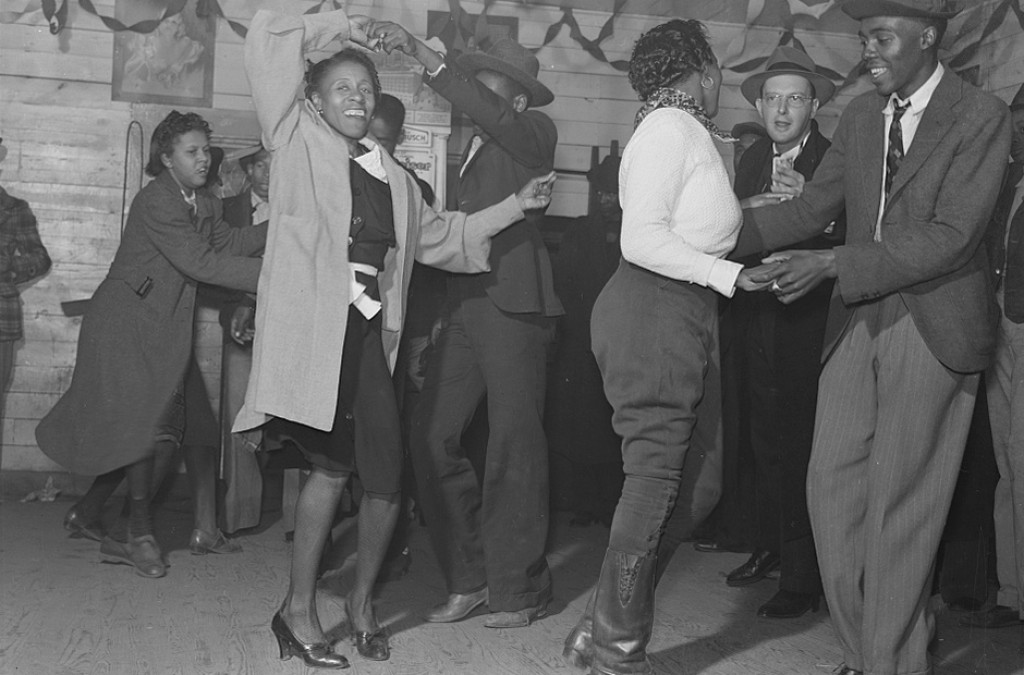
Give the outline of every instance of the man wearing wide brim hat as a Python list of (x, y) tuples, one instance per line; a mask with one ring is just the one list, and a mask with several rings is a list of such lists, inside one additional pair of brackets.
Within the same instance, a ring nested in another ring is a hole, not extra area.
[[(860, 21), (863, 63), (875, 90), (858, 96), (846, 106), (829, 150), (801, 196), (777, 205), (744, 210), (744, 223), (734, 256), (774, 250), (772, 269), (751, 276), (772, 286), (783, 303), (792, 303), (826, 280), (836, 280), (825, 335), (814, 435), (807, 484), (808, 505), (826, 599), (845, 662), (841, 674), (925, 675), (933, 672), (928, 649), (935, 621), (929, 603), (936, 555), (956, 482), (974, 407), (980, 373), (989, 365), (995, 350), (998, 316), (984, 241), (1010, 149), (1010, 114), (1004, 101), (960, 79), (938, 61), (939, 41), (956, 8), (947, 3), (924, 0), (852, 0), (841, 7)], [(782, 249), (823, 231), (844, 207), (847, 220), (846, 243), (826, 251)]]
[[(780, 304), (772, 294), (749, 294), (731, 300), (721, 320), (722, 342), (731, 346), (723, 351), (722, 370), (724, 380), (737, 383), (734, 394), (723, 402), (724, 423), (742, 429), (738, 446), (750, 448), (756, 524), (755, 549), (747, 561), (726, 575), (727, 586), (744, 586), (761, 581), (779, 569), (777, 593), (757, 609), (758, 616), (773, 619), (793, 619), (818, 608), (822, 589), (807, 504), (804, 494), (815, 423), (815, 394), (820, 368), (820, 356), (832, 288), (831, 279), (792, 304)], [(754, 143), (743, 155), (735, 176), (735, 192), (744, 207), (800, 196), (805, 182), (811, 180), (831, 144), (813, 121), (819, 107), (831, 99), (836, 88), (829, 78), (819, 74), (814, 61), (800, 49), (781, 45), (769, 57), (764, 71), (748, 76), (741, 84), (741, 91), (763, 117), (767, 137)], [(841, 219), (824, 233), (799, 243), (801, 249), (827, 250), (843, 242), (846, 221)], [(727, 446), (725, 452), (739, 452)]]
[[(554, 290), (550, 260), (538, 228), (543, 214), (533, 213), (491, 240), (490, 273), (452, 276), (447, 289), (451, 314), (428, 365), (423, 391), (413, 417), (410, 448), (422, 506), (447, 586), (448, 598), (424, 617), (431, 622), (458, 622), (486, 603), (491, 611), (484, 625), (495, 628), (524, 627), (543, 615), (552, 596), (551, 575), (545, 557), (548, 516), (548, 451), (542, 421), (546, 376), (546, 353), (556, 318), (564, 312)], [(538, 80), (539, 62), (526, 48), (509, 39), (498, 40), (485, 52), (466, 53), (456, 60), (442, 57), (395, 23), (380, 23), (369, 31), (385, 51), (399, 49), (424, 65), (427, 84), (473, 120), (477, 131), (460, 160), (455, 194), (456, 209), (472, 214), (504, 199), (509, 190), (552, 170), (558, 131), (548, 116), (532, 108), (550, 103), (554, 95)], [(460, 440), (463, 432), (485, 398), (489, 425), (485, 474), (479, 482)]]
[(816, 65), (809, 55), (797, 48), (786, 46), (780, 46), (770, 56), (766, 63), (764, 71), (751, 75), (741, 83), (741, 93), (753, 106), (760, 99), (763, 86), (768, 79), (778, 75), (796, 75), (804, 78), (809, 82), (813, 90), (814, 97), (818, 102), (819, 107), (827, 104), (835, 94), (836, 86), (828, 77), (819, 73)]

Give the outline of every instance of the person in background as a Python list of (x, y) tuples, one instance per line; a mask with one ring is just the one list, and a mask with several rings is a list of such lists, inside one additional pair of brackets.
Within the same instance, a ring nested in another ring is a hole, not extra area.
[[(726, 398), (723, 412), (724, 426), (741, 429), (740, 442), (755, 460), (754, 500), (757, 526), (756, 548), (748, 560), (726, 576), (728, 586), (744, 586), (764, 579), (773, 571), (781, 568), (777, 593), (757, 610), (758, 617), (792, 619), (818, 607), (821, 585), (806, 499), (806, 475), (813, 437), (820, 358), (832, 285), (829, 281), (793, 304), (783, 305), (772, 294), (744, 294), (729, 301), (721, 325), (724, 379), (738, 387), (738, 392)], [(814, 117), (832, 98), (836, 85), (819, 73), (811, 57), (794, 47), (777, 47), (768, 60), (764, 71), (747, 77), (741, 84), (741, 93), (759, 111), (769, 135), (751, 146), (744, 154), (736, 174), (734, 189), (743, 207), (789, 199), (802, 193), (804, 182), (811, 180), (830, 143), (818, 130)], [(797, 245), (804, 249), (826, 249), (842, 242), (846, 223), (841, 217), (822, 234)]]
[(141, 577), (163, 577), (167, 569), (153, 530), (150, 501), (183, 437), (184, 415), (182, 384), (192, 352), (196, 286), (199, 281), (254, 292), (261, 262), (253, 256), (263, 249), (267, 227), (233, 230), (222, 220), (220, 201), (205, 189), (210, 164), (209, 125), (198, 114), (173, 111), (154, 129), (146, 172), (155, 178), (135, 196), (118, 250), (107, 275), (90, 300), (79, 335), (77, 358), (70, 387), (37, 426), (36, 437), (42, 452), (72, 472), (97, 476), (87, 493), (69, 511), (64, 524), (87, 535), (103, 535), (97, 525), (103, 505), (123, 478), (127, 478), (130, 503), (126, 543), (105, 536), (100, 551), (108, 561), (133, 565)]
[(553, 263), (555, 290), (565, 309), (565, 315), (560, 318), (545, 418), (550, 448), (553, 493), (560, 487), (567, 492), (567, 502), (574, 513), (570, 525), (583, 526), (598, 522), (610, 527), (623, 482), (621, 441), (611, 425), (612, 410), (604, 394), (600, 372), (591, 347), (590, 322), (594, 305), (601, 290), (617, 268), (621, 254), (619, 239), (622, 223), (622, 211), (618, 195), (619, 156), (608, 156), (586, 175), (596, 195), (596, 211), (573, 221), (566, 230)]
[[(422, 388), (422, 371), (425, 351), (429, 345), (431, 328), (441, 315), (446, 272), (415, 262), (409, 285), (408, 307), (402, 341), (399, 349), (395, 381), (398, 392), (405, 450), (403, 464), (402, 509), (377, 582), (384, 583), (399, 579), (407, 573), (412, 563), (409, 538), (415, 490), (415, 485), (408, 450), (409, 445), (408, 436), (411, 417)], [(396, 96), (383, 93), (370, 124), (370, 133), (390, 156), (394, 157), (396, 149), (404, 138), (405, 106)], [(431, 206), (436, 202), (433, 188), (408, 167), (400, 163), (416, 181), (425, 203)], [(431, 291), (440, 287), (440, 293)], [(440, 301), (432, 301), (440, 295)]]
[[(938, 58), (941, 39), (956, 10), (943, 0), (848, 0), (840, 8), (858, 22), (864, 68), (875, 90), (858, 96), (844, 110), (828, 151), (801, 196), (775, 205), (746, 209), (736, 257), (774, 250), (757, 280), (772, 280), (772, 291), (788, 305), (829, 279), (836, 280), (825, 335), (815, 431), (808, 474), (808, 506), (826, 600), (845, 660), (840, 674), (901, 675), (932, 672), (928, 649), (935, 623), (929, 605), (936, 554), (960, 466), (980, 375), (995, 353), (998, 310), (984, 242), (1010, 147), (1010, 114), (1005, 103), (950, 73)], [(782, 250), (787, 246), (822, 233), (845, 210), (847, 224), (846, 244), (823, 250)]]
[[(15, 345), (23, 336), (22, 306), (17, 285), (28, 283), (45, 275), (51, 267), (51, 261), (47, 251), (40, 238), (36, 219), (28, 203), (11, 195), (0, 186), (0, 411), (2, 411), (6, 393), (13, 374)], [(7, 148), (0, 137), (0, 163), (6, 158)]]
[[(243, 402), (252, 362), (251, 345), (256, 300), (252, 294), (222, 292), (219, 304), (220, 323), (223, 331), (222, 347), (219, 445), (223, 445), (223, 477), (226, 484), (223, 519), (229, 532), (255, 526), (260, 522), (263, 485), (260, 465), (266, 461), (268, 446), (277, 446), (259, 430), (231, 433), (231, 426)], [(234, 228), (249, 228), (269, 221), (269, 191), (272, 162), (271, 154), (261, 144), (249, 149), (237, 160), (246, 177), (246, 188), (223, 201), (225, 221)]]
[(688, 454), (700, 452), (698, 439), (721, 427), (717, 336), (719, 295), (732, 296), (738, 288), (754, 291), (761, 287), (749, 281), (754, 271), (723, 258), (734, 247), (742, 215), (716, 142), (733, 140), (714, 125), (723, 78), (702, 22), (676, 19), (652, 28), (637, 40), (630, 62), (629, 79), (643, 104), (636, 116), (634, 134), (625, 148), (618, 180), (623, 211), (621, 238), (622, 261), (596, 301), (591, 322), (593, 347), (621, 445), (625, 480), (615, 512), (600, 575), (583, 614), (565, 642), (564, 656), (575, 665), (603, 675), (653, 673), (646, 651), (652, 635), (659, 549), (667, 522), (680, 510), (708, 512), (715, 504), (717, 489), (701, 494), (681, 491)]
[[(553, 337), (555, 318), (564, 312), (553, 288), (550, 261), (539, 230), (542, 214), (536, 211), (494, 239), (488, 274), (451, 276), (448, 286), (450, 314), (431, 359), (411, 434), (412, 457), (421, 504), (446, 583), (448, 598), (425, 615), (428, 622), (458, 622), (486, 603), (491, 611), (484, 624), (492, 628), (520, 628), (545, 615), (552, 595), (552, 580), (545, 553), (549, 521), (548, 455), (543, 426), (547, 351)], [(472, 52), (447, 60), (393, 22), (374, 25), (374, 35), (385, 51), (401, 50), (424, 65), (428, 85), (473, 121), (475, 133), (461, 160), (455, 198), (459, 208), (473, 214), (501, 200), (508, 188), (515, 189), (552, 170), (558, 133), (552, 120), (536, 109), (553, 101), (553, 93), (537, 79), (540, 63), (531, 52), (509, 38), (496, 41), (487, 52)], [(461, 437), (485, 399), (489, 431), (483, 476), (474, 469)]]
[[(355, 581), (344, 603), (356, 650), (367, 660), (386, 660), (391, 656), (388, 635), (376, 618), (372, 603), (373, 589), (399, 513), (403, 443), (392, 373), (402, 332), (409, 278), (414, 260), (462, 273), (486, 273), (492, 236), (523, 218), (525, 209), (542, 209), (549, 203), (553, 172), (539, 176), (480, 214), (437, 213), (423, 201), (412, 177), (366, 134), (381, 92), (376, 67), (363, 51), (372, 19), (336, 11), (292, 16), (260, 9), (253, 18), (245, 42), (245, 65), (265, 146), (273, 155), (269, 236), (259, 287), (251, 374), (245, 400), (234, 426), (236, 432), (255, 428), (273, 419), (296, 443), (313, 468), (298, 497), (288, 590), (270, 625), (283, 659), (298, 655), (308, 666), (346, 668), (349, 660), (332, 649), (321, 624), (316, 603), (317, 569), (343, 491), (352, 473), (358, 473), (364, 491), (360, 503)], [(320, 52), (337, 40), (344, 49), (305, 68), (307, 55)], [(305, 83), (305, 99), (295, 96)]]
[(733, 164), (734, 172), (738, 171), (740, 161), (745, 151), (758, 141), (767, 137), (767, 132), (763, 125), (757, 122), (751, 121), (736, 123), (731, 130), (731, 135), (738, 140), (733, 146)]
[(989, 413), (999, 479), (996, 488), (994, 509), (997, 573), (999, 585), (996, 605), (979, 614), (963, 619), (965, 625), (986, 628), (1019, 627), (1024, 620), (1024, 361), (1020, 358), (1024, 347), (1024, 204), (1024, 85), (1010, 103), (1012, 127), (1011, 159), (993, 218), (990, 237), (990, 258), (998, 279), (997, 297), (1000, 313), (995, 362), (986, 373)]

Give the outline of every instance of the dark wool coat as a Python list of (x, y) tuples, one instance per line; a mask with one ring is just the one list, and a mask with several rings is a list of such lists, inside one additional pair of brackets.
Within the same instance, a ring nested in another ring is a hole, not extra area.
[(122, 240), (106, 279), (101, 283), (90, 302), (80, 332), (76, 365), (70, 387), (36, 429), (38, 445), (50, 458), (76, 474), (97, 475), (136, 462), (150, 454), (156, 430), (176, 388), (182, 383), (192, 347), (196, 283), (202, 282), (255, 292), (261, 260), (248, 257), (263, 249), (267, 227), (231, 228), (222, 220), (219, 200), (204, 191), (197, 191), (197, 211), (194, 218), (170, 172), (165, 171), (140, 191), (132, 204)]

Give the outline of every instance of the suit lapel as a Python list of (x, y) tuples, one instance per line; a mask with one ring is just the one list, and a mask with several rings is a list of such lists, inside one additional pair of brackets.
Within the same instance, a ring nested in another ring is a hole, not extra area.
[(868, 225), (873, 236), (880, 204), (882, 185), (882, 173), (884, 165), (884, 117), (881, 112), (884, 106), (884, 99), (880, 96), (871, 109), (859, 115), (855, 123), (856, 134), (849, 141), (860, 161), (849, 164), (851, 166), (863, 166), (861, 185), (861, 203), (865, 205), (866, 217), (864, 221)]
[(947, 71), (933, 94), (923, 114), (911, 145), (895, 176), (886, 207), (886, 211), (897, 201), (902, 190), (920, 169), (948, 132), (956, 119), (951, 110), (952, 105), (958, 100), (960, 95), (959, 78)]

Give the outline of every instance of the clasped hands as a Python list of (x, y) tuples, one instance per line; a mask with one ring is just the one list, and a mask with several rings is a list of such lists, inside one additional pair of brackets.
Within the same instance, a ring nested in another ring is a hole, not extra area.
[(835, 260), (833, 250), (791, 250), (775, 253), (763, 259), (761, 265), (742, 269), (736, 281), (736, 287), (746, 291), (754, 291), (771, 290), (782, 304), (789, 304), (802, 297), (825, 280), (835, 278), (836, 274)]

